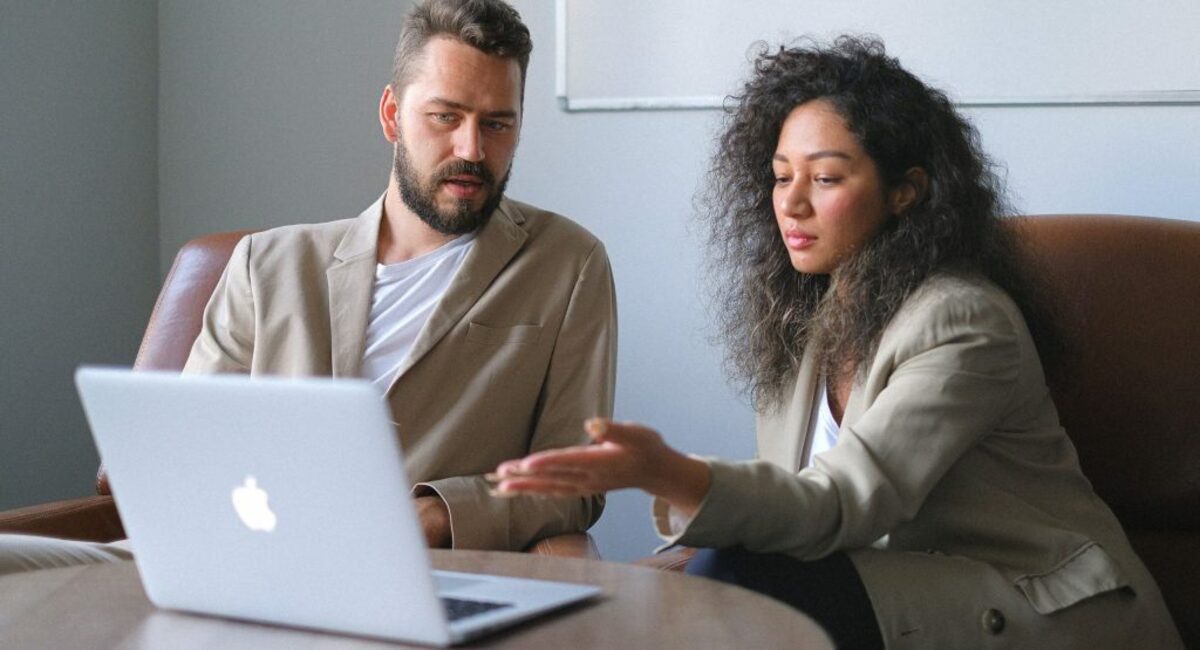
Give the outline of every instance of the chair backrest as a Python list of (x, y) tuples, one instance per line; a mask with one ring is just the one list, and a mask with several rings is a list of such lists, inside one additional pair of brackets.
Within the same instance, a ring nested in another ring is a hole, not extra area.
[(1081, 466), (1096, 490), (1121, 520), (1134, 546), (1158, 582), (1189, 647), (1200, 647), (1200, 536), (1200, 223), (1152, 218), (1099, 215), (1026, 216), (1017, 221), (1032, 258), (1031, 262), (1048, 290), (1052, 308), (1072, 349), (1059, 376), (1049, 383), (1063, 424), (1078, 450)]
[(146, 370), (181, 370), (201, 329), (203, 312), (236, 245), (249, 231), (238, 231), (206, 235), (187, 242), (178, 253), (163, 285), (142, 340), (134, 366)]
[[(238, 241), (251, 231), (236, 231), (207, 235), (191, 240), (181, 248), (165, 280), (151, 315), (133, 367), (144, 370), (181, 370), (201, 329), (203, 312)], [(111, 494), (105, 469), (101, 466), (97, 475), (97, 492), (102, 495)]]

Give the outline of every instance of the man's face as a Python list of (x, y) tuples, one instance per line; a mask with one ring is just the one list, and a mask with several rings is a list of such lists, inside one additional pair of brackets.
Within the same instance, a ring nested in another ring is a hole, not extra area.
[(438, 37), (427, 42), (413, 78), (397, 98), (395, 159), (394, 169), (401, 197), (406, 206), (431, 228), (445, 234), (460, 234), (473, 231), (484, 224), (501, 200), (517, 144), (520, 126), (521, 74), (517, 61), (494, 57), (453, 39)]

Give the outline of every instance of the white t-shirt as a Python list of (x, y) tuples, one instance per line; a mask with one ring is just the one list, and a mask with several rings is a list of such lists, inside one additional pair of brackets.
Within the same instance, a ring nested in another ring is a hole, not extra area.
[(475, 236), (471, 233), (457, 238), (426, 254), (403, 262), (387, 265), (377, 264), (373, 294), (367, 329), (361, 376), (369, 380), (383, 393), (388, 390), (400, 365), (407, 357), (412, 347), (473, 245)]
[(834, 447), (838, 440), (838, 434), (840, 427), (833, 415), (829, 403), (829, 397), (826, 383), (822, 380), (818, 395), (818, 399), (814, 405), (814, 412), (812, 422), (810, 451), (805, 463), (805, 467), (811, 467), (815, 456)]

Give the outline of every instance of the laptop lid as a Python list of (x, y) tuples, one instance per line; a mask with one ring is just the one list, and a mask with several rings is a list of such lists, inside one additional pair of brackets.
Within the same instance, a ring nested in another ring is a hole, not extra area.
[[(369, 382), (358, 380), (252, 378), (244, 376), (192, 376), (83, 366), (76, 373), (77, 385), (148, 595), (160, 607), (443, 646), (470, 637), (469, 630), (452, 629), (440, 599), (387, 404)], [(508, 605), (478, 617), (480, 629), (494, 629), (506, 619), (520, 620), (533, 614)], [(595, 587), (567, 585), (560, 600), (537, 605), (535, 613), (596, 594)], [(471, 576), (486, 581), (494, 576)]]

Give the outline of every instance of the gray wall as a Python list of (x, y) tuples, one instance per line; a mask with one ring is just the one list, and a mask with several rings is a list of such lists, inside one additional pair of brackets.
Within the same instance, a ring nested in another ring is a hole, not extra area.
[(195, 236), (216, 231), (266, 227), (355, 216), (383, 192), (389, 171), (391, 147), (381, 135), (376, 115), (380, 94), (389, 77), (392, 54), (401, 20), (410, 2), (391, 0), (337, 2), (281, 0), (160, 0), (159, 191), (162, 267), (168, 269), (179, 246)]
[(157, 291), (156, 124), (157, 45), (156, 10), (154, 1), (3, 1), (0, 10), (0, 309), (0, 509), (90, 493), (97, 460), (72, 383), (73, 367), (82, 362), (130, 363)]

